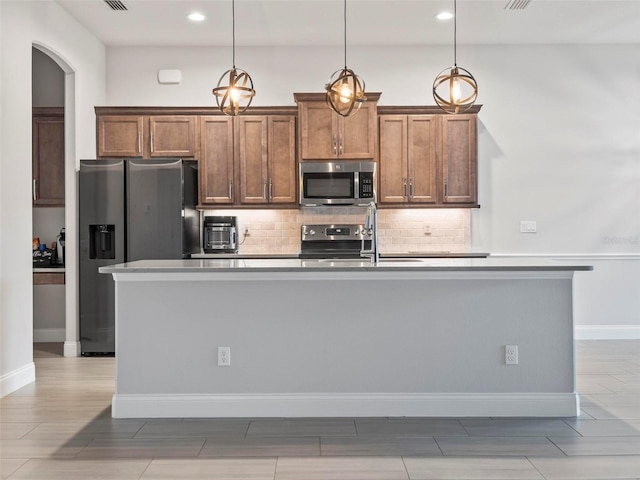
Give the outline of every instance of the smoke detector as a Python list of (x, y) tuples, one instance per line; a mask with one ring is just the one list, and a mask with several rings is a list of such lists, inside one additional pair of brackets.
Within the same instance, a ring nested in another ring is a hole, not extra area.
[(530, 4), (531, 0), (509, 0), (504, 8), (504, 9), (511, 10), (524, 10)]
[(127, 7), (122, 1), (118, 0), (103, 0), (103, 2), (106, 6), (112, 10), (117, 11), (127, 11), (128, 9)]

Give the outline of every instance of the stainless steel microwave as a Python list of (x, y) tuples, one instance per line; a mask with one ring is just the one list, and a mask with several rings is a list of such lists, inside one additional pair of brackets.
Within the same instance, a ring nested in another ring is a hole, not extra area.
[(305, 206), (321, 206), (364, 205), (376, 200), (376, 163), (372, 161), (346, 161), (308, 161), (300, 163), (300, 205)]

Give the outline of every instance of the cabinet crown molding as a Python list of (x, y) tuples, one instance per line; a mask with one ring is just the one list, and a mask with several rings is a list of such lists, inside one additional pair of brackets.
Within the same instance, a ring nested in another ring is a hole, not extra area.
[[(321, 93), (294, 93), (294, 99), (296, 103), (301, 102), (325, 101), (327, 95), (325, 91)], [(382, 93), (380, 92), (365, 92), (365, 96), (367, 97), (367, 101), (376, 102), (378, 101)]]

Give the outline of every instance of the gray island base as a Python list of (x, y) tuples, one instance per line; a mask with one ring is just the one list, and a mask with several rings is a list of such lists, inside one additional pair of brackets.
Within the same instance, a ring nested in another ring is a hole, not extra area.
[[(141, 261), (101, 268), (100, 272), (114, 276), (116, 291), (116, 386), (111, 413), (115, 418), (188, 417), (370, 417), (381, 416), (458, 417), (471, 416), (570, 417), (579, 415), (579, 397), (575, 384), (572, 288), (574, 273), (592, 267), (535, 260), (484, 259), (430, 259), (382, 262), (281, 259)], [(518, 364), (506, 364), (505, 346), (518, 345)], [(230, 366), (218, 366), (218, 347), (230, 348)]]

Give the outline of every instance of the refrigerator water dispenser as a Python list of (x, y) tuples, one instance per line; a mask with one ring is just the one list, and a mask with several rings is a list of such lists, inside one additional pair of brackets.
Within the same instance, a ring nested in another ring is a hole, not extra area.
[(102, 224), (100, 225), (89, 225), (90, 233), (90, 246), (89, 259), (116, 259), (115, 225), (111, 224)]

